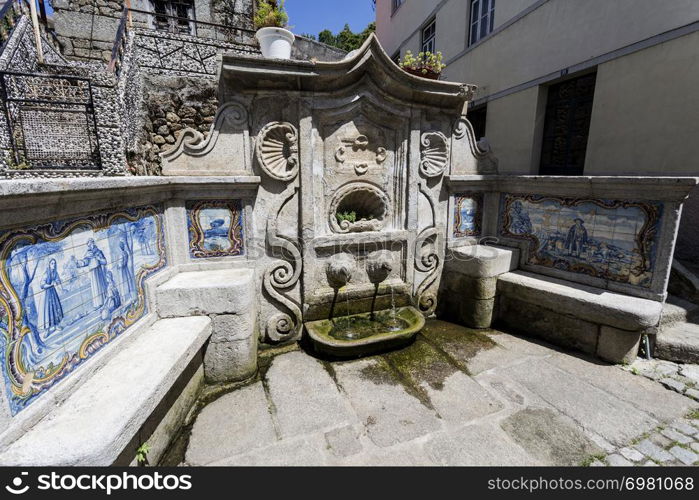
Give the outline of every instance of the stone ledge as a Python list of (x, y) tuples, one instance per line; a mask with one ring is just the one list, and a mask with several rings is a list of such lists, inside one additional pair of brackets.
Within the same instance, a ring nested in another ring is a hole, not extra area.
[(485, 278), (492, 277), (517, 269), (519, 260), (519, 249), (486, 245), (469, 245), (451, 249), (445, 262), (445, 270), (475, 278)]
[(252, 308), (253, 300), (255, 296), (254, 273), (252, 269), (225, 269), (221, 270), (182, 272), (156, 289), (157, 306), (160, 317), (180, 317), (197, 315), (220, 314), (240, 314)]
[(521, 271), (515, 271), (500, 275), (497, 285), (498, 293), (563, 314), (573, 316), (592, 323), (606, 325), (631, 332), (643, 330), (654, 327), (658, 324), (662, 308), (661, 302), (614, 293), (589, 286)]
[(113, 463), (147, 419), (209, 337), (211, 332), (211, 321), (206, 316), (160, 320), (100, 369), (61, 405), (2, 453), (0, 465), (10, 466), (107, 466)]

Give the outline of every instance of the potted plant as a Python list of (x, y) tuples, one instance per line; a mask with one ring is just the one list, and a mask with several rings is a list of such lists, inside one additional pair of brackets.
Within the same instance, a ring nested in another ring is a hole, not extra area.
[(415, 57), (409, 49), (405, 54), (402, 62), (399, 64), (402, 69), (409, 73), (420, 77), (437, 80), (446, 65), (442, 63), (442, 53), (438, 52), (434, 54), (430, 52), (421, 52)]
[(255, 35), (259, 42), (263, 57), (269, 58), (286, 59), (290, 59), (291, 55), (291, 47), (295, 39), (293, 33), (286, 29), (288, 20), (288, 16), (284, 9), (284, 0), (259, 0), (254, 19), (255, 25), (258, 30)]

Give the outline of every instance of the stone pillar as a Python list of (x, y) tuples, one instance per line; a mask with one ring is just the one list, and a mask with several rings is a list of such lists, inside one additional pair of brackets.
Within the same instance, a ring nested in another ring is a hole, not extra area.
[(257, 352), (259, 332), (256, 323), (256, 316), (252, 308), (239, 314), (231, 315), (212, 315), (212, 336), (205, 352), (204, 359), (204, 371), (207, 382), (212, 383), (239, 381), (252, 377), (257, 372)]
[(440, 289), (439, 316), (448, 316), (452, 320), (471, 328), (490, 328), (493, 319), (496, 291), (497, 275), (516, 269), (519, 257), (519, 251), (515, 249), (481, 245), (470, 245), (451, 249), (445, 263), (445, 270)]

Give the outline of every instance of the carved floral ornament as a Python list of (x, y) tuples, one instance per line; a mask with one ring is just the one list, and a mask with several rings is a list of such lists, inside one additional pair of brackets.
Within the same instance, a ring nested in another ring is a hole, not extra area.
[(443, 174), (449, 162), (449, 145), (446, 136), (440, 132), (427, 132), (422, 134), (421, 139), (421, 151), (420, 170), (425, 177), (436, 177)]
[(255, 149), (258, 162), (266, 174), (272, 178), (282, 181), (291, 181), (297, 176), (299, 167), (298, 144), (298, 133), (296, 128), (288, 122), (271, 122), (261, 129), (257, 137)]
[[(347, 162), (347, 157), (348, 149), (354, 152), (364, 152), (368, 150), (369, 140), (365, 135), (360, 134), (353, 139), (342, 139), (343, 144), (337, 148), (335, 155), (336, 160), (341, 164)], [(354, 168), (357, 175), (362, 175), (366, 173), (370, 166), (369, 161), (361, 161), (349, 163)], [(377, 148), (374, 160), (376, 164), (380, 165), (387, 159), (387, 150), (383, 147)]]

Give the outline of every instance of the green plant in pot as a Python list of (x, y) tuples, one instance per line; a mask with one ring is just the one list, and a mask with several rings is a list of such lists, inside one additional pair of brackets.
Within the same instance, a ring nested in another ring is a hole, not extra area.
[(431, 53), (430, 51), (418, 53), (417, 57), (409, 50), (406, 52), (402, 61), (399, 65), (402, 69), (409, 73), (420, 77), (437, 80), (446, 65), (442, 63), (442, 52)]
[(254, 20), (257, 31), (255, 36), (258, 39), (263, 57), (281, 59), (291, 59), (291, 47), (295, 38), (292, 32), (286, 29), (288, 21), (288, 16), (284, 9), (284, 0), (258, 0)]

